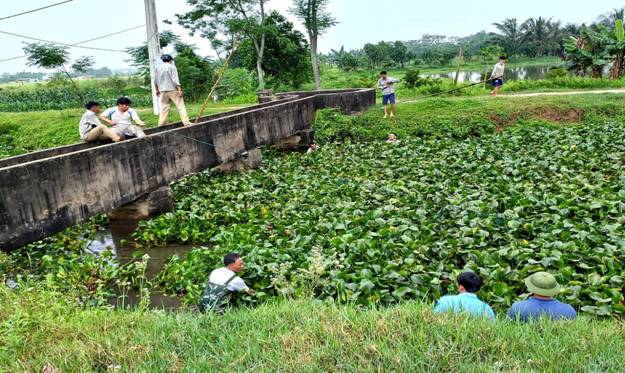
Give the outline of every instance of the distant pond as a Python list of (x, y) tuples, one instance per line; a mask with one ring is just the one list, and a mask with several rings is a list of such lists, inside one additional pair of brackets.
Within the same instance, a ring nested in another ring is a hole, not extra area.
[[(516, 67), (506, 68), (504, 80), (523, 80), (528, 79), (532, 80), (543, 79), (545, 75), (553, 65), (537, 65), (539, 66)], [(483, 80), (484, 71), (478, 71), (474, 70), (470, 71), (461, 71), (458, 80), (460, 82), (479, 82)], [(434, 74), (422, 74), (423, 77), (440, 78), (449, 78), (454, 79), (456, 72), (452, 70), (451, 72)], [(606, 67), (604, 73), (606, 74), (610, 67)], [(489, 68), (488, 74), (492, 73), (492, 68)], [(573, 76), (573, 71), (568, 74)]]

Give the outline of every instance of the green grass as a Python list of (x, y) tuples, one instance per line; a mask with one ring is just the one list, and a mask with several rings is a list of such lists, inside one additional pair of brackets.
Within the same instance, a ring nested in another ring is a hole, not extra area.
[(33, 290), (11, 291), (0, 284), (0, 371), (41, 371), (46, 363), (65, 371), (126, 372), (187, 371), (296, 372), (390, 372), (441, 371), (454, 372), (620, 372), (625, 358), (625, 329), (620, 322), (605, 322), (582, 318), (574, 322), (519, 324), (502, 319), (494, 323), (485, 320), (432, 315), (430, 304), (409, 303), (399, 306), (364, 311), (352, 306), (339, 306), (304, 300), (275, 302), (250, 310), (245, 309), (228, 313), (223, 317), (182, 312), (84, 310), (65, 300), (63, 294)]
[[(78, 123), (85, 110), (74, 109), (70, 110), (56, 110), (37, 112), (15, 113), (0, 113), (0, 158), (12, 156), (48, 148), (81, 142), (78, 132)], [(203, 115), (208, 115), (248, 106), (248, 102), (238, 104), (210, 104)], [(138, 108), (137, 111), (148, 127), (156, 127), (158, 122), (158, 116), (153, 114), (151, 108)], [(188, 115), (192, 118), (198, 114), (202, 105), (198, 103), (187, 104)], [(170, 113), (170, 122), (180, 121), (177, 111), (174, 106)]]

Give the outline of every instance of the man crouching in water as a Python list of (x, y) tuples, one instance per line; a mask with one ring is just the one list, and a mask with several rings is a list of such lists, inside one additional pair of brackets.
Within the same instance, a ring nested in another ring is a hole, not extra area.
[(250, 295), (254, 295), (254, 291), (248, 287), (245, 283), (237, 274), (243, 271), (245, 264), (239, 254), (235, 253), (229, 253), (223, 257), (224, 267), (213, 270), (210, 275), (200, 302), (199, 308), (202, 312), (213, 311), (221, 313), (225, 311), (225, 307), (230, 299), (232, 294), (236, 292), (245, 292)]

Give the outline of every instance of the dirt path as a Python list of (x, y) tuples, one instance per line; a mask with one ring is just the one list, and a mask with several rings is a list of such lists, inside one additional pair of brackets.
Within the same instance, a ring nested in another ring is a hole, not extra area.
[(625, 94), (625, 89), (610, 89), (606, 90), (587, 90), (571, 91), (549, 92), (544, 92), (521, 94), (503, 94), (497, 97), (524, 97), (547, 96), (572, 95), (589, 94), (601, 94), (605, 93), (620, 94)]

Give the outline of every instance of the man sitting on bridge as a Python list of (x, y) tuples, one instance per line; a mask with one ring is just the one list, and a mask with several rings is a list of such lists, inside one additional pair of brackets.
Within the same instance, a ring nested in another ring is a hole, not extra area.
[(252, 296), (254, 293), (237, 274), (241, 272), (244, 268), (244, 263), (239, 254), (233, 253), (229, 253), (223, 257), (224, 267), (213, 270), (210, 275), (200, 302), (199, 309), (204, 312), (211, 311), (223, 312), (224, 308), (228, 302), (231, 295), (235, 292), (246, 292)]
[[(145, 126), (144, 122), (140, 118), (135, 110), (130, 107), (131, 103), (132, 103), (130, 99), (126, 97), (120, 97), (117, 101), (117, 107), (112, 107), (104, 111), (100, 116), (101, 119), (112, 126), (113, 132), (120, 136), (142, 138), (146, 136), (143, 130), (138, 126)], [(139, 125), (132, 125), (133, 121)]]
[(105, 140), (109, 139), (115, 142), (121, 141), (122, 137), (115, 133), (108, 127), (100, 122), (97, 116), (101, 111), (101, 107), (99, 103), (94, 101), (91, 101), (86, 104), (87, 111), (82, 115), (79, 126), (79, 131), (81, 139), (87, 142), (90, 142), (98, 140)]

